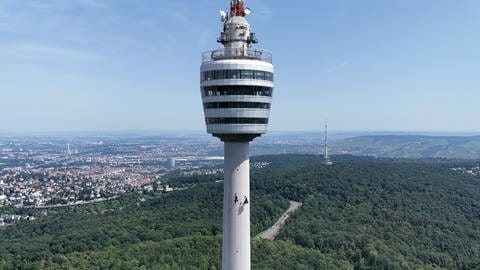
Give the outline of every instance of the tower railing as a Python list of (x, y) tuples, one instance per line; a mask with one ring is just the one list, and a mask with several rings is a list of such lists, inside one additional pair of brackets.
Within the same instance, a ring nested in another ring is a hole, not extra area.
[(210, 62), (214, 61), (223, 60), (238, 59), (255, 60), (264, 61), (272, 64), (272, 53), (266, 50), (260, 49), (256, 49), (250, 48), (245, 51), (240, 51), (233, 54), (229, 49), (223, 48), (225, 49), (218, 49), (210, 51), (204, 52), (202, 55), (202, 63)]

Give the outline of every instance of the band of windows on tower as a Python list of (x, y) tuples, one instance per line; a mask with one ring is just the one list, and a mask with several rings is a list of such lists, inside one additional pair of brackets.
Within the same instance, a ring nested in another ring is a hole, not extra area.
[(204, 103), (204, 109), (215, 109), (234, 108), (242, 108), (263, 109), (270, 109), (270, 103), (254, 102), (211, 102), (207, 103)]
[(247, 70), (230, 69), (226, 70), (216, 70), (206, 71), (202, 73), (202, 81), (214, 80), (227, 79), (251, 79), (260, 80), (273, 81), (273, 73), (264, 71), (254, 70)]
[(226, 117), (222, 118), (205, 118), (206, 124), (257, 124), (268, 124), (268, 118), (242, 118), (234, 117), (228, 118), (230, 117)]
[(237, 95), (258, 96), (262, 96), (271, 97), (273, 93), (273, 88), (269, 87), (258, 86), (238, 85), (233, 86), (227, 85), (229, 86), (211, 86), (202, 88), (204, 96), (220, 96)]

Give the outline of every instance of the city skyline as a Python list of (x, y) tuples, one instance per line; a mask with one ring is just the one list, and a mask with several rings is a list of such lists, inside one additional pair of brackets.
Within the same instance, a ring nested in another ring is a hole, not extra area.
[[(432, 131), (480, 131), (480, 125), (475, 118), (480, 112), (478, 106), (480, 81), (474, 76), (480, 66), (479, 39), (480, 20), (477, 16), (480, 6), (477, 1), (361, 1), (297, 1), (294, 8), (286, 2), (251, 0), (246, 3), (253, 11), (251, 22), (263, 48), (269, 48), (275, 55), (274, 62), (279, 68), (269, 126), (271, 130), (322, 130), (325, 118), (334, 130), (367, 130)], [(223, 1), (119, 1), (71, 0), (20, 1), (6, 0), (0, 3), (0, 74), (2, 103), (0, 133), (17, 132), (154, 130), (204, 130), (198, 83), (198, 65), (201, 53), (219, 45), (213, 42), (219, 34), (218, 28), (219, 18), (217, 10), (228, 8)]]

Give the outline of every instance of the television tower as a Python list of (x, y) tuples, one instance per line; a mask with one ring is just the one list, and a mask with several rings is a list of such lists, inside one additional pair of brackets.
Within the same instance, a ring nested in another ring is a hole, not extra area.
[(325, 131), (324, 148), (324, 164), (328, 166), (332, 165), (334, 163), (329, 159), (328, 154), (328, 125), (326, 121), (325, 126)]
[(273, 75), (272, 54), (268, 51), (251, 48), (251, 45), (257, 43), (257, 39), (245, 17), (251, 13), (250, 9), (246, 8), (243, 0), (231, 0), (229, 13), (220, 10), (220, 15), (223, 25), (223, 29), (217, 41), (222, 44), (224, 48), (206, 52), (202, 54), (201, 75), (201, 93), (205, 117), (207, 132), (218, 138), (224, 142), (224, 176), (223, 221), (222, 270), (250, 270), (251, 266), (250, 237), (250, 212), (249, 169), (249, 142), (267, 132), (267, 128), (274, 84)]

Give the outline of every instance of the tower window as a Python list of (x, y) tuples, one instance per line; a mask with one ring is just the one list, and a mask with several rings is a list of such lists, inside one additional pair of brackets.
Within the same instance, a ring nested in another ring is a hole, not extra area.
[(268, 124), (268, 118), (206, 118), (206, 124)]
[(242, 108), (263, 109), (270, 109), (270, 103), (254, 102), (211, 102), (207, 103), (204, 103), (204, 109), (214, 109), (233, 108)]
[(204, 87), (202, 90), (204, 96), (210, 96), (233, 95), (240, 95), (261, 96), (266, 96), (271, 97), (273, 92), (273, 88), (269, 87), (255, 86), (249, 86), (238, 85), (234, 86), (216, 86)]
[(228, 70), (215, 70), (207, 71), (203, 72), (201, 77), (203, 81), (208, 80), (233, 79), (249, 79), (262, 80), (273, 81), (273, 73), (264, 71), (254, 70), (240, 70), (230, 69)]

